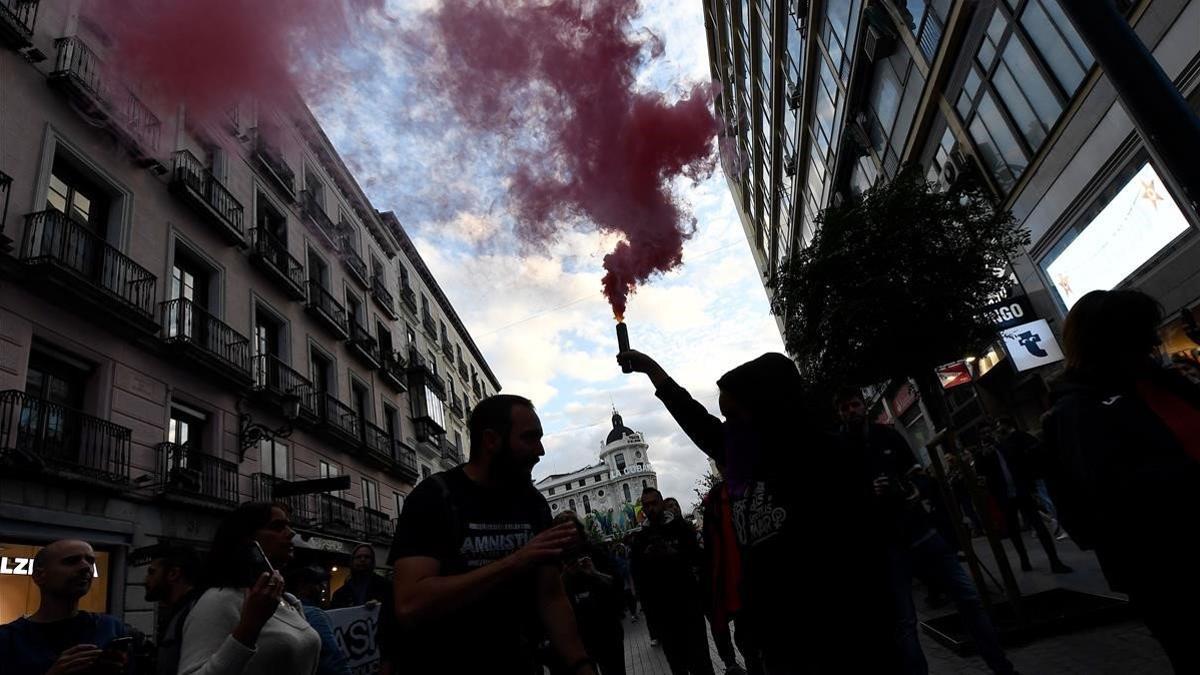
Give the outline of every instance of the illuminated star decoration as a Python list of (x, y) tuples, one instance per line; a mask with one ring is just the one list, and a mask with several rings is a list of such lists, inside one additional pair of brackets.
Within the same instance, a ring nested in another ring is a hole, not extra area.
[(1071, 288), (1071, 281), (1069, 276), (1063, 273), (1059, 273), (1056, 278), (1057, 285), (1061, 288), (1066, 296), (1070, 296), (1074, 293)]
[(1142, 191), (1141, 198), (1147, 200), (1156, 211), (1157, 209), (1157, 203), (1165, 198), (1156, 190), (1155, 181), (1152, 179), (1148, 181), (1141, 181)]

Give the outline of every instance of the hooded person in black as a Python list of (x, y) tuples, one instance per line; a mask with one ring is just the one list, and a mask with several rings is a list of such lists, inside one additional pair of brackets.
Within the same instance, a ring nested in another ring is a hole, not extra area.
[(806, 421), (809, 416), (804, 396), (806, 385), (792, 361), (782, 354), (769, 353), (729, 371), (717, 381), (725, 423), (709, 413), (648, 356), (632, 350), (618, 354), (618, 361), (650, 376), (657, 395), (691, 440), (717, 463), (729, 484), (734, 529), (743, 558), (742, 591), (745, 617), (751, 621), (767, 674), (864, 672), (886, 674), (899, 670), (892, 638), (893, 612), (889, 602), (885, 545), (870, 534), (871, 491), (859, 479), (864, 470), (855, 454), (841, 450), (838, 439)]
[(1156, 330), (1161, 320), (1161, 309), (1153, 299), (1137, 291), (1094, 291), (1079, 299), (1064, 323), (1064, 348), (1068, 370), (1054, 388), (1055, 405), (1043, 421), (1044, 462), (1048, 468), (1047, 480), (1063, 526), (1082, 549), (1093, 549), (1113, 591), (1127, 593), (1179, 673), (1200, 673), (1200, 613), (1200, 539), (1195, 534), (1200, 518), (1200, 390), (1183, 376), (1156, 363), (1150, 356), (1160, 342)]

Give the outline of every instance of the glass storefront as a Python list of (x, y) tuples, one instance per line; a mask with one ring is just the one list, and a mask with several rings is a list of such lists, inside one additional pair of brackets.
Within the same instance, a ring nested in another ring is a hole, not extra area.
[[(32, 578), (33, 558), (41, 547), (37, 545), (0, 542), (0, 624), (8, 623), (20, 617), (30, 615), (38, 608), (40, 600), (38, 589)], [(109, 565), (109, 553), (102, 551), (96, 551), (95, 577), (90, 592), (81, 600), (80, 608), (87, 611), (102, 613), (108, 611)]]

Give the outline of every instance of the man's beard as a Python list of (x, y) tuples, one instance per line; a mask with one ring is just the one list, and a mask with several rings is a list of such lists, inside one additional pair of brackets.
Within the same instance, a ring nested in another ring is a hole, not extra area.
[(496, 456), (496, 466), (503, 479), (507, 482), (520, 483), (531, 482), (533, 465), (527, 462), (518, 461), (508, 440), (504, 440), (500, 449)]

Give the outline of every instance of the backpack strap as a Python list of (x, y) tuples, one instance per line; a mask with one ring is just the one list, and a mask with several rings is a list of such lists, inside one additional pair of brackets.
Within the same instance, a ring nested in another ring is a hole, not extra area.
[(437, 473), (425, 479), (432, 482), (438, 487), (440, 496), (447, 507), (450, 517), (449, 522), (451, 530), (456, 540), (456, 545), (461, 545), (461, 541), (457, 541), (458, 537), (463, 536), (462, 527), (462, 520), (459, 508), (453, 497), (447, 480), (444, 473)]

